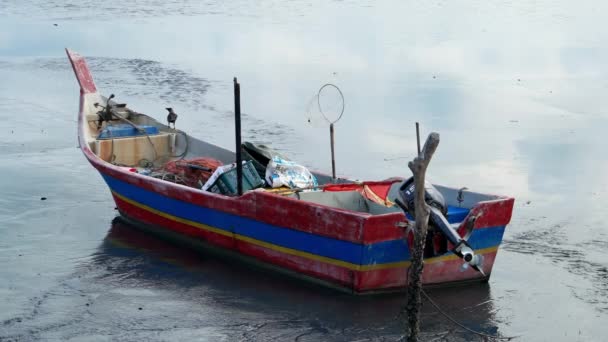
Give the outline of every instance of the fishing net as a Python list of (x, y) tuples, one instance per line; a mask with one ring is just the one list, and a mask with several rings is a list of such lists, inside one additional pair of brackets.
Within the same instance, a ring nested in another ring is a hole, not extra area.
[(224, 164), (220, 161), (212, 158), (201, 158), (185, 159), (168, 162), (164, 167), (162, 171), (165, 180), (172, 180), (177, 183), (183, 184), (188, 186), (200, 188), (210, 177), (217, 168)]
[(325, 127), (330, 124), (334, 124), (340, 120), (344, 112), (344, 105), (345, 107), (344, 97), (340, 89), (336, 85), (328, 83), (322, 86), (317, 93), (308, 101), (306, 112), (306, 117), (307, 123), (313, 127)]

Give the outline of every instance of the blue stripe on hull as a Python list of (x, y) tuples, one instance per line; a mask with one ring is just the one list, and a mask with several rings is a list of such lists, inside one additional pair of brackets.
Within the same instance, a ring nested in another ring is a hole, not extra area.
[(474, 230), (468, 241), (469, 245), (474, 249), (481, 249), (485, 248), (499, 245), (501, 243), (504, 233), (506, 226), (501, 226), (499, 227), (495, 227), (478, 229)]
[(364, 251), (362, 259), (362, 265), (368, 265), (375, 264), (396, 262), (410, 260), (410, 251), (404, 239), (398, 239), (396, 240), (392, 240), (366, 245), (364, 245)]

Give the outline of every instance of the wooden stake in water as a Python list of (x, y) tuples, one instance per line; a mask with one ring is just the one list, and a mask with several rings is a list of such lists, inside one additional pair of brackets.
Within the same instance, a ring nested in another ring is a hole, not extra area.
[(427, 168), (440, 140), (438, 133), (431, 133), (424, 144), (424, 148), (415, 159), (407, 164), (413, 174), (415, 186), (415, 197), (414, 201), (415, 209), (415, 217), (414, 240), (412, 248), (411, 261), (408, 277), (407, 302), (406, 310), (408, 317), (408, 325), (409, 329), (408, 338), (408, 342), (417, 342), (420, 329), (421, 287), (421, 277), (423, 269), (423, 256), (428, 226), (430, 210), (425, 201), (425, 176)]

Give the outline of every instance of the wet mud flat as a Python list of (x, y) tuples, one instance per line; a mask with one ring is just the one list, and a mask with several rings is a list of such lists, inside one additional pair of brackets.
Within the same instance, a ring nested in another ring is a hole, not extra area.
[[(231, 4), (187, 2), (146, 3), (128, 7), (113, 1), (102, 4), (94, 18), (88, 3), (0, 1), (0, 80), (0, 341), (90, 340), (397, 341), (403, 333), (403, 296), (353, 297), (180, 248), (135, 229), (117, 219), (111, 194), (77, 148), (76, 127), (78, 88), (62, 48), (68, 46), (87, 55), (99, 88), (138, 110), (162, 119), (167, 103), (181, 110), (177, 125), (193, 135), (225, 147), (232, 146), (232, 76), (242, 82), (244, 139), (269, 144), (314, 169), (330, 170), (326, 126), (307, 124), (306, 104), (324, 81), (338, 83), (345, 94), (347, 110), (337, 129), (337, 172), (365, 180), (409, 175), (405, 163), (415, 151), (413, 121), (421, 121), (423, 132), (438, 131), (443, 139), (428, 172), (435, 183), (515, 196), (516, 206), (489, 283), (428, 291), (435, 301), (464, 324), (480, 331), (518, 337), (522, 341), (602, 341), (608, 333), (607, 215), (603, 209), (608, 201), (607, 164), (604, 160), (603, 127), (607, 126), (605, 91), (608, 87), (604, 62), (606, 37), (595, 29), (606, 12), (604, 3), (595, 2), (592, 10), (568, 4), (545, 4), (543, 12), (534, 7), (490, 2), (466, 8), (448, 4), (418, 5), (413, 8), (400, 4), (295, 2), (278, 7), (242, 1)], [(428, 341), (482, 340), (450, 324), (428, 304), (423, 307), (423, 336)], [(320, 18), (340, 18), (338, 25)]]

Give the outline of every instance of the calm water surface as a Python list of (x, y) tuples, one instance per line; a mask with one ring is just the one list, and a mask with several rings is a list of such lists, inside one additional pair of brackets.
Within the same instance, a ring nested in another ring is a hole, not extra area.
[[(337, 126), (337, 165), (339, 174), (364, 180), (409, 175), (406, 164), (415, 151), (413, 121), (421, 122), (423, 133), (439, 131), (442, 141), (429, 169), (429, 178), (438, 183), (516, 197), (516, 207), (489, 284), (430, 291), (436, 301), (466, 325), (488, 333), (519, 336), (519, 341), (603, 341), (608, 337), (608, 167), (605, 133), (608, 122), (608, 57), (607, 2), (536, 1), (532, 2), (488, 1), (453, 2), (291, 1), (30, 1), (0, 0), (0, 317), (0, 340), (140, 341), (144, 340), (253, 341), (397, 341), (403, 332), (398, 313), (404, 301), (403, 295), (355, 298), (183, 250), (142, 234), (116, 219), (110, 192), (76, 147), (77, 84), (63, 50), (67, 46), (87, 56), (99, 89), (140, 111), (164, 120), (164, 108), (171, 105), (180, 115), (177, 125), (196, 136), (231, 149), (233, 139), (231, 81), (237, 75), (242, 85), (245, 139), (269, 144), (313, 169), (330, 169), (327, 127), (308, 103), (323, 83), (339, 84), (346, 98), (346, 112)], [(448, 323), (429, 305), (425, 305), (423, 327), (425, 340), (480, 340)]]

